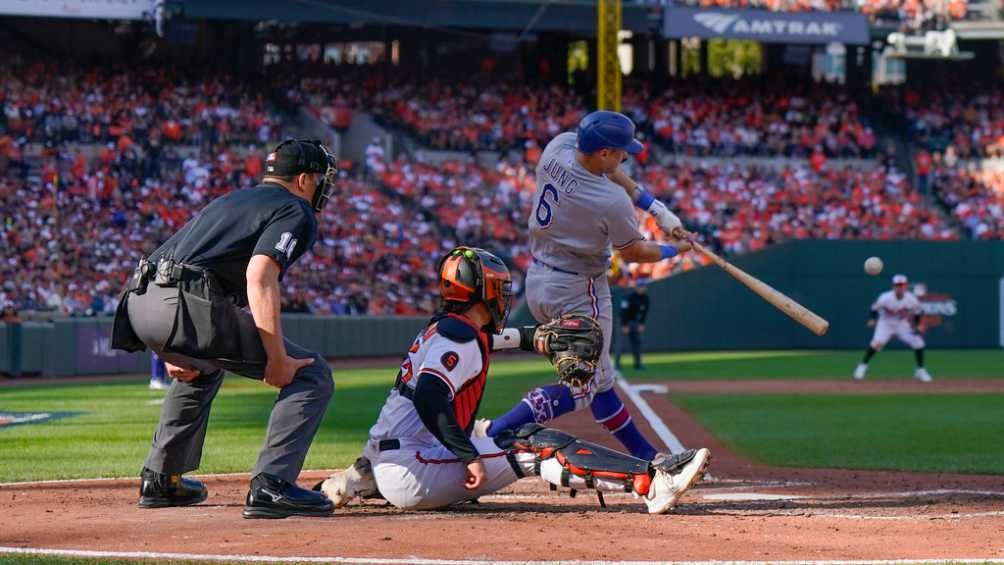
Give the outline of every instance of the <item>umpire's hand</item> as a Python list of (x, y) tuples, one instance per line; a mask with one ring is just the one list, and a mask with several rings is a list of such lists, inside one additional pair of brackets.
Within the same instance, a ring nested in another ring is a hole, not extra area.
[(173, 365), (165, 361), (165, 368), (169, 377), (184, 382), (191, 382), (200, 376), (201, 372), (196, 369), (188, 369)]
[(292, 382), (296, 372), (302, 368), (310, 365), (315, 361), (314, 357), (299, 359), (288, 356), (281, 357), (277, 360), (269, 359), (265, 367), (264, 380), (267, 384), (281, 389)]

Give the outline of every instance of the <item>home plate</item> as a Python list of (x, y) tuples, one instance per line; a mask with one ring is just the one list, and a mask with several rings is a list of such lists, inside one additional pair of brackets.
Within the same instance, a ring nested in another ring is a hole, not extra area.
[(789, 500), (805, 498), (804, 496), (783, 494), (753, 493), (755, 492), (737, 492), (733, 493), (724, 493), (708, 494), (703, 496), (704, 500), (717, 501), (731, 501), (735, 502), (742, 501), (762, 501)]

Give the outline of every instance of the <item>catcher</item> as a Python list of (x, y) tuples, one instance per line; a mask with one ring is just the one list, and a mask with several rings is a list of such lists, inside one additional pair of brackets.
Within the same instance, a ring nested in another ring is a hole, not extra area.
[(504, 328), (511, 302), (509, 270), (499, 258), (479, 248), (458, 247), (447, 254), (439, 266), (442, 309), (416, 338), (405, 357), (393, 387), (373, 428), (362, 455), (352, 467), (335, 473), (317, 487), (339, 508), (357, 497), (381, 496), (400, 509), (435, 509), (490, 493), (532, 474), (556, 486), (596, 490), (602, 498), (602, 492), (634, 492), (644, 500), (650, 513), (667, 513), (687, 489), (701, 476), (710, 457), (707, 448), (645, 461), (533, 423), (493, 438), (472, 436), (476, 414), (485, 389), (491, 351), (517, 348), (549, 355), (563, 379), (588, 382), (595, 370), (602, 340), (598, 325), (590, 318), (572, 315), (536, 327)]

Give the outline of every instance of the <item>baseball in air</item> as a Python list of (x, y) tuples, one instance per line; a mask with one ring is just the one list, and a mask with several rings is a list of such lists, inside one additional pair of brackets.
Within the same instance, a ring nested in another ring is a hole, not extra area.
[(881, 259), (877, 257), (869, 257), (864, 263), (864, 269), (867, 274), (872, 275), (877, 275), (881, 273), (883, 269), (883, 263)]

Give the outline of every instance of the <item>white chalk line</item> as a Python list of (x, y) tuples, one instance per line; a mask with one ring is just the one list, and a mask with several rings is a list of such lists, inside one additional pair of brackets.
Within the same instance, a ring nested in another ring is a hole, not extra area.
[[(61, 479), (32, 481), (10, 482), (0, 483), (0, 488), (17, 487), (26, 487), (64, 484), (68, 485), (84, 483), (105, 482), (109, 482), (127, 480), (132, 480), (139, 481), (141, 477), (134, 475), (129, 476), (111, 477), (82, 478), (76, 479)], [(200, 473), (191, 475), (191, 477), (196, 477), (201, 479), (232, 478), (239, 478), (244, 477), (250, 479), (250, 473), (244, 472), (242, 473), (210, 473), (206, 474)], [(334, 468), (325, 470), (305, 470), (304, 473), (329, 473), (334, 472)]]
[[(638, 387), (632, 386), (620, 372), (615, 369), (615, 378), (618, 385), (635, 405), (648, 422), (662, 442), (674, 453), (679, 453), (685, 451), (685, 447), (666, 425), (641, 395)], [(642, 390), (654, 390), (651, 386), (642, 385)]]
[(873, 516), (856, 514), (830, 513), (822, 512), (813, 512), (812, 516), (828, 517), (833, 518), (853, 520), (907, 521), (911, 521), (952, 520), (972, 519), (1004, 516), (1004, 511), (989, 511), (985, 512), (938, 514), (910, 516), (885, 516), (877, 515)]
[(331, 563), (401, 565), (543, 565), (547, 564), (584, 565), (604, 565), (608, 564), (633, 565), (649, 565), (655, 563), (664, 563), (670, 565), (767, 565), (773, 563), (783, 563), (787, 565), (908, 565), (912, 564), (927, 565), (950, 563), (965, 564), (1004, 564), (1004, 558), (950, 558), (928, 559), (862, 560), (722, 561), (715, 560), (699, 561), (614, 561), (602, 560), (529, 561), (429, 559), (416, 557), (402, 558), (356, 557), (279, 556), (175, 553), (163, 552), (138, 552), (9, 547), (0, 546), (0, 554), (39, 555), (91, 558), (148, 559), (199, 561), (226, 561), (288, 563)]

